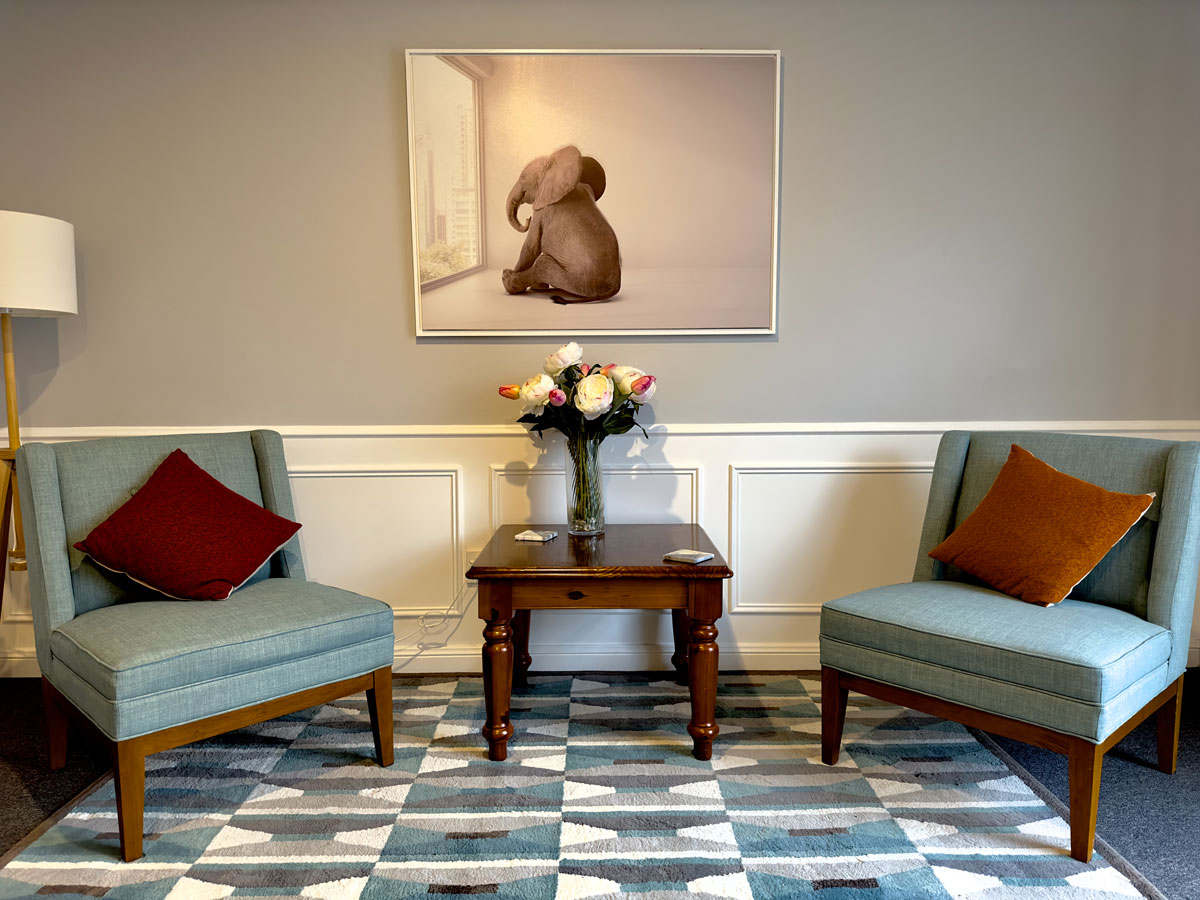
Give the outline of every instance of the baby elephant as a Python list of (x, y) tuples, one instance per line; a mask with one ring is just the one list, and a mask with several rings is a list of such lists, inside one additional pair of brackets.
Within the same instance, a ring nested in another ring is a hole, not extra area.
[[(527, 234), (515, 267), (502, 271), (502, 282), (507, 293), (516, 294), (529, 289), (542, 290), (553, 288), (578, 296), (570, 302), (609, 299), (621, 289), (621, 268), (617, 237), (596, 204), (606, 185), (604, 170), (594, 158), (582, 156), (577, 146), (566, 146), (548, 156), (535, 159), (525, 166), (507, 198), (507, 218), (516, 230)], [(517, 218), (518, 208), (525, 203), (532, 204), (533, 211), (529, 221), (522, 225)]]

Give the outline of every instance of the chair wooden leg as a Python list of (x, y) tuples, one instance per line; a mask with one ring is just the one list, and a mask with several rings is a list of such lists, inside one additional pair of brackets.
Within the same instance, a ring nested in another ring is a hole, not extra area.
[(1076, 737), (1072, 742), (1068, 756), (1071, 857), (1085, 863), (1091, 860), (1095, 835), (1103, 755), (1100, 746)]
[(43, 676), (42, 681), (43, 704), (49, 755), (49, 768), (54, 771), (65, 767), (68, 747), (68, 714), (58, 693)]
[(115, 743), (113, 752), (114, 760), (114, 773), (120, 840), (123, 859), (128, 863), (143, 856), (143, 830), (145, 790), (145, 757), (135, 739)]
[(387, 767), (392, 765), (394, 760), (394, 742), (392, 672), (390, 667), (383, 667), (374, 671), (374, 686), (366, 691), (366, 695), (373, 735), (376, 758), (380, 766)]
[(838, 762), (848, 699), (848, 690), (841, 687), (838, 670), (823, 665), (821, 670), (822, 678), (822, 761), (829, 766)]
[(1174, 683), (1175, 695), (1156, 711), (1157, 746), (1158, 766), (1159, 770), (1165, 773), (1172, 774), (1176, 771), (1181, 722), (1183, 676)]

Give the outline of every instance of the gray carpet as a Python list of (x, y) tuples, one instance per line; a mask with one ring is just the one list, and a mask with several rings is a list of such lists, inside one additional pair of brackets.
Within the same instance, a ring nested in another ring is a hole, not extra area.
[(87, 740), (71, 740), (66, 769), (52, 773), (47, 766), (47, 750), (45, 742), (40, 679), (24, 678), (0, 678), (0, 855), (109, 770), (112, 765), (107, 753)]
[[(1096, 835), (1104, 839), (1171, 900), (1200, 900), (1200, 853), (1195, 846), (1200, 830), (1200, 669), (1192, 668), (1186, 673), (1178, 767), (1174, 776), (1158, 772), (1154, 718), (1138, 727), (1104, 758)], [(1043, 786), (1065, 803), (1068, 795), (1067, 765), (1065, 757), (1002, 737), (992, 736), (996, 743)]]

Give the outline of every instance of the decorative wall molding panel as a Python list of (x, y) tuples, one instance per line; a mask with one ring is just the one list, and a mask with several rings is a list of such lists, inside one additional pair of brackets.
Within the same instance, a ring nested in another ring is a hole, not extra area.
[[(900, 521), (922, 521), (933, 464), (919, 463), (824, 463), (799, 465), (730, 465), (728, 564), (736, 574), (729, 585), (729, 614), (818, 614), (824, 602), (859, 590), (910, 579), (917, 541), (898, 541), (895, 526)], [(841, 559), (845, 565), (813, 565), (815, 561)], [(816, 629), (815, 620), (805, 628)]]
[(416, 616), (454, 608), (466, 584), (463, 574), (461, 489), (461, 467), (300, 466), (289, 469), (297, 518), (304, 526), (299, 533), (310, 579), (383, 600), (400, 616)]
[[(1026, 422), (714, 424), (654, 426), (647, 441), (634, 433), (608, 439), (602, 447), (609, 522), (698, 521), (722, 550), (736, 574), (728, 585), (727, 613), (717, 624), (723, 669), (810, 669), (818, 666), (819, 605), (834, 596), (911, 577), (932, 462), (944, 430), (1021, 428), (1199, 440), (1200, 422)], [(518, 425), (282, 427), (308, 571), (313, 579), (380, 598), (394, 607), (397, 672), (478, 672), (482, 624), (476, 617), (473, 585), (462, 574), (497, 525), (507, 521), (561, 521), (565, 506), (562, 444), (553, 437), (536, 442)], [(668, 615), (652, 612), (545, 611), (533, 618), (530, 649), (536, 670), (620, 670), (665, 669), (672, 647)], [(0, 675), (37, 676), (26, 572), (9, 573), (0, 630)], [(57, 441), (131, 435), (243, 430), (252, 426), (26, 428), (25, 441)], [(1200, 664), (1200, 614), (1193, 628), (1190, 664)]]

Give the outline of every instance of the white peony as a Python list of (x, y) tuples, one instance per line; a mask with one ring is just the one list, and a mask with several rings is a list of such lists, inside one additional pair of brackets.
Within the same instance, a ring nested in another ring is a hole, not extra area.
[(545, 374), (538, 374), (526, 380), (519, 389), (519, 398), (524, 404), (523, 414), (540, 415), (544, 407), (550, 398), (550, 393), (555, 387), (554, 381)]
[(583, 414), (585, 419), (592, 420), (606, 413), (611, 409), (613, 401), (613, 382), (609, 377), (601, 373), (586, 376), (576, 384), (574, 403), (577, 409)]
[(583, 356), (582, 346), (573, 341), (560, 348), (554, 353), (547, 357), (544, 364), (544, 371), (552, 377), (556, 377), (569, 367), (581, 363)]

